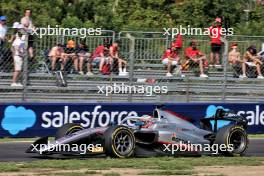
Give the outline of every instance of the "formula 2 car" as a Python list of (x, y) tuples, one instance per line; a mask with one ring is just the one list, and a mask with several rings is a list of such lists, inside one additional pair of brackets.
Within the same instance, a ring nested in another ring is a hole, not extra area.
[[(247, 119), (232, 112), (221, 109), (218, 109), (213, 117), (200, 119), (200, 129), (187, 119), (167, 110), (160, 106), (155, 109), (152, 116), (146, 115), (139, 117), (127, 117), (118, 124), (105, 127), (100, 127), (84, 129), (80, 124), (66, 124), (57, 130), (54, 141), (48, 141), (48, 137), (41, 138), (36, 141), (27, 149), (26, 153), (38, 153), (42, 155), (60, 154), (75, 155), (104, 155), (121, 158), (130, 157), (164, 156), (197, 155), (207, 154), (209, 155), (216, 154), (233, 156), (234, 155), (241, 155), (246, 151), (248, 144), (248, 140), (246, 131), (247, 125)], [(221, 121), (229, 122), (223, 126), (219, 125)], [(81, 145), (86, 146), (82, 151)], [(68, 144), (68, 147), (63, 146)]]

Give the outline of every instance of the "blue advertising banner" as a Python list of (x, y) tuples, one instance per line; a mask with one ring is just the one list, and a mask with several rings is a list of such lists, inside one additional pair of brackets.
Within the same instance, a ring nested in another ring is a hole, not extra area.
[[(38, 103), (21, 103), (15, 104), (0, 104), (0, 137), (24, 137), (47, 136), (53, 136), (55, 133), (57, 128), (66, 123), (81, 123), (82, 126), (86, 128), (91, 128), (99, 126), (106, 126), (113, 122), (119, 122), (124, 118), (128, 116), (133, 116), (152, 115), (152, 111), (157, 106), (153, 104), (131, 103), (118, 103), (78, 104)], [(199, 103), (184, 103), (180, 104), (167, 104), (162, 108), (175, 112), (177, 115), (192, 119), (193, 123), (198, 126), (200, 118), (211, 117), (219, 107), (233, 110), (237, 113), (246, 115), (249, 121), (248, 133), (264, 133), (264, 104), (221, 104)]]

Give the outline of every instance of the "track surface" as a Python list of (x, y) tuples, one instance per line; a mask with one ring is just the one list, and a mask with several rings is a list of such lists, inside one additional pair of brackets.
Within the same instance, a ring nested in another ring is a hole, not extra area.
[[(4, 143), (0, 143), (0, 162), (7, 161), (29, 161), (38, 160), (41, 158), (34, 154), (29, 154), (25, 153), (25, 151), (27, 148), (31, 143), (32, 142), (2, 142)], [(250, 139), (249, 144), (249, 146), (246, 156), (260, 156), (264, 157), (264, 147), (263, 149), (264, 143), (264, 139)], [(46, 159), (59, 159), (56, 157), (50, 157)], [(61, 158), (60, 156), (60, 159), (64, 159), (66, 158)]]

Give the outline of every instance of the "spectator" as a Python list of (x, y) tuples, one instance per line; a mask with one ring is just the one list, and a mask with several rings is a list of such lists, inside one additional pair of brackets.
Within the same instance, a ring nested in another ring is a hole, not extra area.
[(7, 31), (6, 20), (7, 20), (6, 16), (1, 16), (0, 19), (0, 61), (4, 59), (5, 49), (6, 39)]
[(6, 16), (1, 16), (0, 19), (0, 46), (2, 46), (6, 41), (7, 28), (6, 24), (6, 20), (7, 20)]
[(242, 68), (243, 74), (242, 78), (247, 78), (246, 73), (247, 66), (248, 67), (256, 67), (258, 76), (256, 77), (259, 79), (264, 79), (264, 78), (261, 72), (261, 65), (263, 64), (261, 60), (259, 59), (261, 58), (260, 55), (257, 54), (256, 46), (254, 45), (250, 45), (252, 46), (248, 47), (246, 52), (243, 57), (243, 61)]
[[(49, 56), (50, 61), (51, 59), (51, 67), (52, 73), (54, 72), (56, 68), (56, 64), (57, 60), (62, 59), (63, 57), (64, 49), (63, 51), (63, 46), (61, 44), (57, 44), (57, 45), (53, 47), (50, 51), (48, 56)], [(61, 67), (63, 67), (62, 65)]]
[(189, 47), (188, 46), (185, 50), (185, 57), (187, 58), (187, 62), (189, 62), (189, 66), (191, 67), (195, 67), (199, 66), (200, 72), (200, 76), (201, 78), (205, 78), (209, 77), (204, 73), (204, 67), (207, 61), (205, 54), (200, 51), (197, 47), (197, 42), (193, 40), (192, 42), (191, 40)]
[(117, 63), (118, 64), (118, 68), (119, 76), (126, 76), (127, 74), (126, 70), (127, 62), (119, 57), (118, 48), (118, 42), (116, 41), (110, 46), (109, 50), (109, 54), (113, 62), (113, 63)]
[(32, 33), (35, 27), (34, 26), (32, 20), (30, 16), (31, 16), (31, 11), (30, 9), (26, 9), (24, 15), (24, 16), (21, 20), (21, 24), (22, 24), (24, 29), (29, 33), (28, 40), (28, 47), (29, 57), (32, 58), (34, 57), (33, 52), (33, 44), (34, 42)]
[(94, 51), (92, 55), (91, 60), (88, 61), (88, 70), (87, 75), (89, 76), (93, 75), (92, 68), (92, 64), (93, 62), (98, 65), (99, 63), (99, 71), (101, 72), (103, 67), (104, 61), (105, 59), (106, 61), (105, 55), (105, 51), (109, 50), (107, 48), (107, 44), (103, 44), (105, 45), (99, 45)]
[(85, 60), (89, 60), (89, 59), (91, 55), (89, 52), (87, 45), (86, 46), (85, 42), (80, 42), (80, 43), (77, 49), (77, 55), (79, 59), (79, 73), (80, 75), (84, 75), (83, 68), (83, 64)]
[(216, 18), (214, 24), (209, 28), (210, 32), (211, 44), (210, 63), (211, 65), (216, 67), (220, 65), (220, 56), (221, 48), (222, 44), (221, 39), (222, 23), (221, 18)]
[(18, 33), (16, 38), (12, 44), (12, 46), (14, 49), (13, 57), (14, 61), (14, 72), (11, 86), (22, 86), (22, 84), (20, 83), (18, 83), (18, 78), (21, 72), (23, 63), (23, 59), (25, 55), (26, 50), (25, 47), (25, 35), (23, 35), (20, 33)]
[(240, 53), (237, 48), (237, 44), (236, 43), (232, 43), (231, 46), (231, 50), (228, 55), (228, 60), (229, 64), (233, 67), (234, 71), (234, 77), (239, 78), (237, 77), (242, 77), (241, 73), (242, 65), (242, 61), (240, 55)]
[(67, 43), (66, 48), (65, 46), (64, 52), (62, 58), (62, 69), (60, 70), (65, 71), (65, 67), (69, 58), (73, 60), (74, 65), (74, 69), (73, 73), (78, 73), (78, 58), (76, 54), (76, 46), (75, 41), (71, 40), (70, 39)]
[(172, 47), (166, 50), (162, 58), (162, 64), (166, 65), (167, 67), (167, 71), (166, 76), (169, 77), (174, 76), (172, 75), (173, 67), (177, 66), (180, 59), (177, 46), (175, 45), (172, 46)]

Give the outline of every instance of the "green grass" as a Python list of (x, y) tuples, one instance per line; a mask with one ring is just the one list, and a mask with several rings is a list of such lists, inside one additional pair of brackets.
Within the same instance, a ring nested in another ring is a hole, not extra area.
[(85, 168), (93, 170), (106, 170), (112, 168), (132, 168), (143, 169), (168, 170), (191, 170), (195, 166), (215, 166), (213, 165), (222, 166), (226, 166), (235, 165), (233, 166), (241, 165), (252, 166), (263, 165), (264, 161), (264, 157), (215, 157), (185, 158), (163, 157), (158, 158), (144, 158), (122, 159), (118, 159), (102, 158), (98, 159), (94, 158), (82, 160), (73, 159), (71, 160), (43, 160), (30, 162), (14, 163), (6, 163), (4, 162), (0, 163), (0, 172), (14, 171), (18, 171), (23, 169), (40, 168), (50, 168), (57, 169), (74, 170), (78, 169)]
[[(5, 137), (7, 138), (0, 138), (0, 142), (15, 142), (26, 141), (30, 142), (35, 141), (40, 138), (37, 137), (33, 138), (11, 138)], [(49, 140), (53, 140), (55, 138), (53, 137), (49, 137)]]
[(252, 134), (248, 135), (249, 137), (250, 138), (264, 138), (264, 134)]
[(185, 171), (178, 170), (170, 171), (172, 170), (167, 170), (165, 171), (156, 171), (144, 172), (137, 174), (140, 175), (192, 175), (196, 173), (192, 171), (187, 171), (183, 170)]
[(111, 172), (112, 173), (106, 173), (102, 175), (104, 176), (120, 176), (120, 174), (119, 173)]

